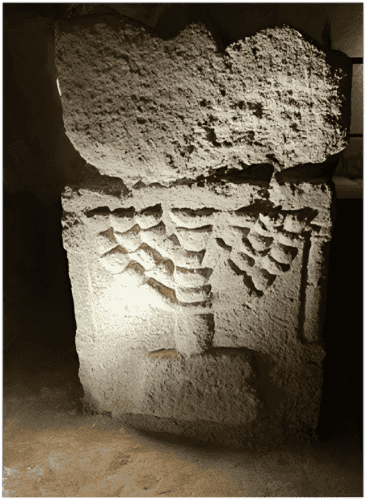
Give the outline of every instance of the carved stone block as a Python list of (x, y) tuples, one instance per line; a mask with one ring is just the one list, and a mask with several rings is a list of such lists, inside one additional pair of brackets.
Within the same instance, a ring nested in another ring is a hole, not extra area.
[(225, 197), (206, 187), (142, 188), (125, 197), (111, 196), (96, 187), (82, 190), (81, 198), (78, 190), (68, 189), (64, 195), (64, 241), (68, 254), (77, 322), (77, 345), (80, 362), (80, 376), (85, 392), (85, 402), (102, 411), (111, 411), (112, 415), (148, 429), (172, 430), (200, 437), (202, 426), (213, 427), (210, 439), (221, 440), (223, 426), (239, 428), (237, 441), (232, 437), (230, 442), (240, 445), (244, 440), (270, 440), (312, 432), (316, 429), (321, 394), (323, 350), (320, 339), (322, 311), (325, 299), (327, 246), (330, 239), (332, 191), (328, 185), (320, 180), (293, 185), (279, 184), (273, 180), (266, 190), (259, 184), (228, 184)]
[(290, 27), (268, 29), (219, 51), (213, 38), (202, 24), (192, 24), (173, 39), (164, 40), (114, 14), (90, 13), (59, 21), (56, 36), (56, 57), (62, 94), (65, 128), (72, 143), (87, 162), (63, 193), (63, 239), (68, 255), (77, 324), (77, 346), (86, 404), (143, 428), (177, 433), (239, 445), (311, 435), (316, 429), (321, 399), (323, 350), (321, 338), (321, 321), (324, 315), (327, 255), (331, 232), (332, 189), (326, 180), (333, 157), (346, 147), (346, 118), (342, 107), (344, 75), (338, 68), (328, 66), (326, 55)]

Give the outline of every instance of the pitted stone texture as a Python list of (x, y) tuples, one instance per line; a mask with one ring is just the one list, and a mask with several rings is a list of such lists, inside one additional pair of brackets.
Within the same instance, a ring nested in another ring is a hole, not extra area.
[(128, 187), (157, 182), (168, 185), (181, 179), (196, 179), (224, 167), (245, 171), (251, 165), (263, 165), (264, 169), (273, 164), (278, 171), (306, 163), (320, 163), (346, 147), (345, 132), (341, 125), (341, 97), (339, 86), (340, 74), (333, 76), (323, 53), (303, 39), (299, 33), (287, 27), (267, 30), (228, 47), (224, 54), (218, 53), (214, 41), (203, 25), (191, 25), (176, 38), (164, 41), (147, 33), (144, 28), (132, 26), (112, 15), (79, 17), (57, 23), (56, 60), (59, 74), (66, 131), (74, 146), (87, 161), (97, 167), (101, 174), (122, 178)]
[[(78, 331), (76, 340), (80, 363), (80, 377), (89, 404), (101, 411), (111, 411), (117, 419), (130, 414), (130, 421), (139, 422), (145, 415), (147, 428), (159, 419), (156, 429), (167, 424), (167, 429), (198, 436), (204, 421), (216, 431), (206, 439), (219, 440), (218, 426), (237, 418), (233, 425), (248, 429), (248, 436), (293, 435), (314, 431), (317, 424), (321, 396), (323, 351), (320, 336), (326, 290), (326, 262), (332, 224), (331, 213), (333, 195), (330, 186), (320, 180), (295, 185), (273, 181), (265, 188), (263, 183), (235, 184), (208, 187), (179, 185), (169, 188), (147, 187), (136, 190), (129, 196), (114, 196), (97, 185), (66, 190), (63, 197), (63, 239), (68, 255)], [(225, 380), (227, 392), (219, 384)]]
[[(172, 351), (168, 352), (164, 350), (150, 353), (146, 369), (146, 386), (147, 406), (145, 412), (164, 418), (172, 418), (187, 421), (202, 420), (220, 423), (241, 424), (249, 424), (257, 418), (262, 406), (255, 382), (258, 386), (255, 358), (251, 352), (244, 349), (222, 349), (210, 349), (200, 356), (196, 355), (186, 359)], [(227, 400), (231, 400), (231, 405), (227, 404)]]

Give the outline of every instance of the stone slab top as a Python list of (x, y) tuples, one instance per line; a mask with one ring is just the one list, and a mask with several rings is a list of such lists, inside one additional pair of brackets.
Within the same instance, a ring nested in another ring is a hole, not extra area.
[(266, 171), (269, 166), (278, 171), (309, 163), (319, 164), (346, 148), (346, 129), (342, 114), (341, 71), (334, 71), (327, 63), (325, 54), (303, 38), (300, 33), (288, 27), (268, 29), (229, 46), (224, 53), (220, 53), (213, 38), (202, 23), (190, 25), (175, 38), (164, 41), (142, 27), (128, 24), (117, 13), (80, 16), (58, 21), (56, 33), (56, 56), (66, 132), (72, 143), (86, 161), (97, 168), (100, 174), (120, 178), (129, 189), (139, 184), (170, 183), (186, 179), (195, 180), (212, 175), (217, 169), (228, 168), (244, 172), (254, 164)]

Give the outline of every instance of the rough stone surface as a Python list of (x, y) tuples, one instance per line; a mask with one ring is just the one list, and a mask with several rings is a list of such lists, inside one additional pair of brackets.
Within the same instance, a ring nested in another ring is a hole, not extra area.
[(172, 40), (162, 40), (142, 28), (127, 24), (119, 17), (106, 14), (78, 16), (58, 23), (56, 42), (56, 62), (58, 67), (66, 131), (73, 144), (83, 157), (104, 175), (119, 177), (130, 188), (140, 182), (147, 184), (158, 182), (167, 186), (182, 179), (197, 179), (224, 167), (246, 172), (250, 165), (274, 166), (277, 171), (308, 163), (321, 163), (346, 147), (341, 109), (342, 99), (339, 83), (342, 78), (338, 71), (333, 74), (324, 54), (305, 40), (298, 32), (289, 28), (269, 29), (228, 47), (224, 54), (218, 52), (214, 41), (203, 25), (191, 25)]
[(212, 38), (202, 25), (191, 26), (173, 40), (163, 41), (113, 16), (87, 15), (64, 21), (58, 26), (57, 49), (66, 131), (87, 162), (63, 193), (63, 239), (68, 255), (77, 326), (77, 346), (86, 405), (144, 429), (173, 432), (239, 446), (313, 435), (317, 426), (321, 396), (323, 351), (321, 335), (325, 299), (327, 254), (331, 235), (333, 191), (325, 178), (314, 178), (311, 163), (320, 163), (345, 148), (338, 75), (332, 76), (324, 55), (289, 28), (266, 30), (219, 53)]
[(85, 180), (89, 187), (68, 188), (64, 194), (63, 240), (68, 253), (77, 324), (77, 345), (80, 362), (80, 376), (86, 395), (87, 404), (144, 428), (185, 433), (197, 437), (239, 445), (243, 443), (306, 434), (316, 429), (321, 395), (323, 350), (321, 343), (321, 314), (325, 299), (327, 245), (330, 239), (332, 191), (328, 185), (320, 180), (300, 184), (265, 182), (235, 184), (230, 182), (200, 187), (196, 184), (166, 188), (144, 187), (126, 196), (124, 188), (113, 191), (113, 182), (104, 190), (103, 179), (91, 181)]

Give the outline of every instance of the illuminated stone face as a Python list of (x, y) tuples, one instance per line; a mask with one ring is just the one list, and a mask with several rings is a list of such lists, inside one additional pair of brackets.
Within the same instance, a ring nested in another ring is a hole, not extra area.
[(346, 132), (341, 110), (343, 99), (339, 84), (345, 76), (338, 71), (332, 71), (326, 60), (326, 55), (302, 37), (300, 33), (288, 27), (265, 30), (227, 47), (224, 54), (217, 47), (213, 38), (202, 24), (191, 24), (174, 39), (164, 40), (151, 36), (144, 28), (130, 25), (117, 16), (78, 16), (58, 23), (56, 34), (56, 57), (63, 104), (65, 129), (72, 143), (86, 161), (97, 167), (101, 174), (122, 178), (129, 189), (141, 181), (146, 185), (158, 182), (166, 185), (183, 179), (197, 179), (200, 175), (206, 177), (226, 165), (240, 172), (252, 165), (272, 164), (277, 171), (308, 163), (320, 163), (346, 148)]
[(265, 30), (228, 47), (223, 55), (203, 24), (189, 26), (172, 40), (161, 40), (140, 27), (128, 25), (122, 18), (93, 11), (94, 15), (70, 17), (58, 23), (56, 38), (56, 61), (59, 72), (66, 133), (87, 163), (63, 194), (63, 238), (68, 254), (77, 325), (77, 346), (80, 362), (80, 376), (87, 404), (144, 428), (173, 432), (234, 444), (274, 440), (311, 433), (317, 426), (321, 394), (323, 350), (320, 336), (325, 298), (327, 250), (330, 239), (332, 192), (325, 179), (311, 177), (323, 175), (328, 166), (323, 164), (346, 147), (346, 127), (342, 109), (344, 74), (327, 64), (326, 55), (289, 27)]
[(287, 420), (286, 407), (291, 404), (290, 426), (315, 428), (321, 393), (321, 365), (324, 354), (319, 342), (322, 302), (324, 298), (326, 252), (331, 230), (330, 211), (332, 195), (327, 185), (320, 182), (300, 184), (295, 190), (288, 184), (279, 185), (274, 181), (264, 195), (261, 184), (226, 185), (226, 194), (198, 186), (137, 190), (125, 199), (84, 190), (81, 199), (75, 190), (64, 195), (64, 240), (68, 253), (78, 329), (77, 344), (81, 366), (80, 377), (89, 403), (120, 418), (159, 418), (159, 425), (146, 421), (141, 426), (159, 428), (164, 419), (181, 419), (186, 423), (197, 421), (214, 424), (246, 426), (249, 434), (272, 422)]
[[(214, 326), (213, 302), (223, 302), (227, 296), (232, 294), (234, 285), (240, 295), (261, 298), (280, 276), (290, 271), (293, 261), (304, 248), (310, 249), (312, 232), (319, 228), (310, 224), (317, 214), (316, 209), (308, 209), (284, 211), (277, 209), (264, 213), (259, 213), (248, 207), (224, 213), (211, 208), (199, 209), (170, 208), (164, 216), (168, 218), (170, 231), (164, 223), (162, 205), (158, 204), (138, 212), (132, 207), (106, 212), (105, 208), (91, 210), (85, 214), (109, 228), (95, 235), (96, 248), (103, 268), (110, 273), (121, 288), (128, 288), (129, 303), (136, 302), (135, 307), (145, 301), (159, 309), (170, 311), (178, 317), (174, 334), (180, 353), (191, 354), (212, 346)], [(196, 337), (195, 345), (186, 346), (183, 339), (187, 336)], [(303, 336), (314, 336), (314, 332), (306, 332)], [(210, 277), (216, 269), (212, 282)], [(140, 297), (143, 290), (146, 298)]]

